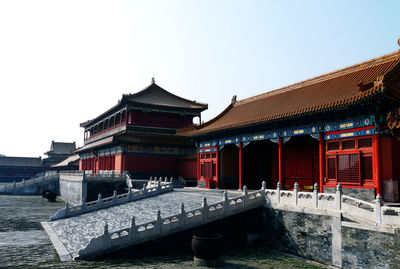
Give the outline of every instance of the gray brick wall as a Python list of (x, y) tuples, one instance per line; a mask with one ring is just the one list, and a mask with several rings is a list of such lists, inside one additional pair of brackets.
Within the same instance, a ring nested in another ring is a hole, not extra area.
[(341, 225), (341, 218), (334, 216), (310, 214), (296, 212), (272, 210), (272, 208), (266, 207), (263, 213), (263, 223), (265, 238), (265, 243), (268, 247), (293, 254), (311, 260), (330, 265), (346, 268), (400, 268), (400, 234), (396, 234), (373, 231), (365, 229), (346, 227)]

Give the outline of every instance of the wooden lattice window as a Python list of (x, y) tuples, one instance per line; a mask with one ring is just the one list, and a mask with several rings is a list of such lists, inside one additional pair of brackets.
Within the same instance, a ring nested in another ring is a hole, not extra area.
[(358, 148), (372, 148), (372, 140), (371, 138), (367, 138), (365, 139), (359, 139), (358, 142)]
[(373, 178), (373, 161), (372, 156), (362, 156), (361, 158), (362, 176), (363, 179), (368, 179), (372, 180)]
[(359, 183), (360, 181), (360, 158), (359, 154), (341, 154), (343, 155), (338, 155), (338, 166), (337, 168), (338, 182), (351, 183)]
[(335, 150), (339, 150), (339, 141), (335, 141), (331, 142), (328, 142), (327, 145), (327, 149), (328, 151)]
[(328, 174), (328, 179), (336, 179), (336, 158), (328, 158), (327, 162)]
[(353, 149), (355, 149), (355, 140), (344, 140), (346, 141), (342, 141), (342, 150)]

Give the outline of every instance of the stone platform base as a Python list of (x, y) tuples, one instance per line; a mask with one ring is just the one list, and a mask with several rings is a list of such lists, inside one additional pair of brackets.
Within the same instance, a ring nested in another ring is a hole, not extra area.
[(194, 266), (214, 267), (219, 267), (223, 266), (223, 260), (222, 258), (215, 260), (210, 260), (200, 259), (196, 257), (194, 257), (194, 263), (193, 261)]

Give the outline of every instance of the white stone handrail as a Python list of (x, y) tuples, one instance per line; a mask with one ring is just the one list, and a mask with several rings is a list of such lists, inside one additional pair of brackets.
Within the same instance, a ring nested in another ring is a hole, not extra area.
[(376, 203), (367, 202), (342, 194), (341, 184), (337, 185), (337, 190), (335, 194), (325, 193), (318, 193), (319, 187), (316, 183), (313, 192), (299, 192), (297, 182), (293, 191), (280, 190), (280, 183), (277, 189), (266, 189), (266, 185), (264, 181), (261, 190), (249, 193), (245, 185), (243, 189), (244, 194), (233, 198), (229, 198), (225, 190), (223, 200), (209, 205), (204, 196), (202, 206), (185, 212), (184, 204), (182, 203), (178, 214), (173, 215), (162, 218), (160, 210), (157, 210), (155, 220), (149, 222), (136, 225), (134, 216), (132, 217), (131, 226), (119, 230), (110, 232), (106, 223), (104, 227), (104, 233), (97, 237), (91, 239), (87, 246), (79, 250), (76, 259), (91, 258), (119, 249), (137, 244), (204, 224), (268, 204), (275, 209), (282, 210), (306, 212), (310, 213), (317, 212), (331, 212), (340, 213), (346, 216), (355, 217), (352, 219), (365, 220), (378, 226), (388, 227), (396, 229), (400, 229), (400, 208), (381, 206), (381, 198), (378, 194)]
[(59, 176), (58, 174), (49, 174), (51, 175), (46, 175), (41, 177), (24, 180), (24, 179), (20, 182), (16, 182), (14, 181), (13, 183), (7, 184), (0, 186), (0, 193), (15, 193), (31, 187), (36, 186), (54, 181), (54, 180), (58, 180)]
[(180, 213), (163, 218), (162, 219), (160, 210), (157, 210), (155, 220), (146, 223), (135, 225), (135, 217), (132, 217), (131, 226), (112, 232), (108, 231), (108, 225), (105, 224), (103, 234), (90, 240), (89, 244), (84, 248), (78, 251), (78, 259), (97, 256), (104, 254), (111, 250), (114, 251), (122, 248), (140, 243), (184, 230), (201, 225), (258, 207), (263, 206), (265, 199), (263, 194), (264, 190), (248, 193), (246, 188), (244, 188), (244, 195), (228, 199), (227, 191), (224, 192), (223, 200), (209, 205), (207, 203), (206, 197), (203, 197), (202, 206), (189, 211), (185, 211), (183, 203), (180, 205)]
[(376, 225), (382, 225), (393, 228), (400, 228), (400, 208), (384, 206), (382, 206), (382, 200), (380, 195), (378, 195), (375, 203), (368, 202), (342, 194), (342, 188), (340, 184), (337, 187), (336, 194), (328, 193), (318, 193), (319, 188), (318, 184), (315, 184), (313, 192), (299, 192), (297, 182), (293, 191), (280, 190), (280, 183), (277, 189), (266, 189), (265, 194), (268, 203), (275, 208), (288, 210), (298, 208), (303, 208), (323, 210), (327, 211), (331, 210), (335, 210), (347, 216), (372, 223)]
[(150, 186), (145, 186), (140, 190), (134, 190), (130, 188), (128, 192), (123, 194), (117, 195), (116, 191), (114, 191), (114, 195), (103, 199), (100, 193), (96, 201), (87, 202), (83, 201), (83, 203), (79, 205), (75, 206), (69, 206), (69, 203), (67, 201), (65, 208), (58, 210), (56, 214), (50, 218), (50, 221), (71, 217), (102, 209), (108, 208), (130, 202), (139, 200), (150, 197), (169, 192), (173, 190), (173, 182), (161, 181), (162, 180), (156, 181), (151, 180)]

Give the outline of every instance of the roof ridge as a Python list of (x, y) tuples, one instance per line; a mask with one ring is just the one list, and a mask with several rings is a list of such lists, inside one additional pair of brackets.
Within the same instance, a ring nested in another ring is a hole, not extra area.
[(336, 78), (343, 75), (352, 73), (358, 71), (392, 60), (400, 58), (400, 50), (395, 52), (391, 53), (378, 57), (359, 63), (343, 68), (330, 72), (296, 83), (273, 90), (240, 100), (236, 102), (235, 106), (244, 104), (269, 96), (271, 96), (290, 91), (303, 87), (314, 84), (318, 82), (326, 81), (330, 79)]
[(211, 124), (222, 117), (223, 116), (233, 107), (233, 105), (232, 103), (228, 105), (222, 112), (212, 119), (204, 123), (197, 126), (195, 126), (195, 130), (197, 130), (207, 126)]
[(130, 97), (134, 97), (144, 93), (149, 90), (150, 90), (150, 87), (154, 85), (155, 87), (156, 85), (157, 89), (161, 90), (177, 99), (188, 102), (194, 104), (202, 106), (208, 106), (208, 104), (204, 103), (198, 102), (194, 100), (193, 101), (182, 97), (174, 94), (167, 90), (161, 87), (155, 83), (151, 83), (150, 85), (144, 88), (144, 89), (133, 94), (125, 94), (122, 96)]

